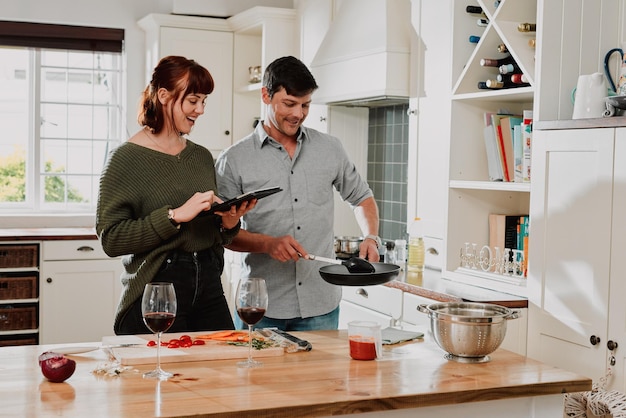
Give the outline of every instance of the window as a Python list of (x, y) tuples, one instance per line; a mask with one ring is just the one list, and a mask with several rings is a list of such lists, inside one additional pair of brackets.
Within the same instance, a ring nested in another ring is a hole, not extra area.
[[(99, 177), (109, 150), (121, 142), (123, 135), (123, 77), (121, 42), (118, 49), (87, 40), (101, 29), (93, 31), (89, 28), (0, 22), (0, 126), (4, 127), (0, 139), (0, 210), (7, 212), (55, 213), (60, 212), (94, 212), (97, 199)], [(14, 29), (16, 24), (22, 25), (17, 33)], [(49, 36), (49, 30), (54, 30), (55, 38)], [(41, 47), (39, 38), (43, 39), (45, 47)], [(66, 33), (79, 35), (73, 38)], [(60, 42), (51, 45), (55, 39)]]

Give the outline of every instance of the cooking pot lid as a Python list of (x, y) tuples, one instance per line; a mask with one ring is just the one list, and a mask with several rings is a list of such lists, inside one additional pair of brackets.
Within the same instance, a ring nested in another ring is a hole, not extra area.
[(388, 263), (371, 263), (376, 270), (372, 273), (350, 273), (344, 265), (339, 265), (333, 264), (324, 266), (319, 269), (321, 277), (327, 282), (335, 285), (350, 286), (363, 286), (383, 284), (392, 280), (399, 274), (400, 266)]

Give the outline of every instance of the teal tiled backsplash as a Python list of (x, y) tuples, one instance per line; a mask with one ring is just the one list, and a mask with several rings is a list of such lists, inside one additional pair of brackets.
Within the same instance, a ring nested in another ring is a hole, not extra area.
[(408, 104), (384, 107), (370, 108), (369, 113), (368, 155), (367, 178), (380, 210), (380, 221), (379, 234), (383, 240), (392, 240), (406, 237), (408, 147)]

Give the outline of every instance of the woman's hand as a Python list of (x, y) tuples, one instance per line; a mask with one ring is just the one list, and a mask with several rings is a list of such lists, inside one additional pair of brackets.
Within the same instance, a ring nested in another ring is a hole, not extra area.
[[(230, 210), (226, 211), (216, 211), (215, 214), (222, 216), (222, 227), (226, 229), (231, 229), (235, 227), (239, 222), (241, 217), (251, 210), (255, 207), (257, 203), (257, 199), (253, 199), (251, 200), (242, 202), (239, 206), (231, 206)], [(218, 203), (222, 203), (220, 200)]]
[(174, 222), (181, 223), (188, 222), (195, 218), (200, 213), (203, 211), (209, 210), (214, 203), (222, 203), (222, 200), (212, 191), (205, 192), (197, 192), (181, 206), (173, 209), (174, 211)]

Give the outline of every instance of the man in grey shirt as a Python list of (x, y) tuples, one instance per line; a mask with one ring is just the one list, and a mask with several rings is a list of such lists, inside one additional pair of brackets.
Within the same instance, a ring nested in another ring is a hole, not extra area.
[(282, 187), (283, 191), (258, 201), (255, 209), (243, 217), (241, 231), (227, 248), (243, 252), (242, 276), (266, 278), (270, 302), (265, 316), (256, 327), (277, 327), (286, 331), (294, 330), (337, 329), (342, 288), (327, 283), (320, 277), (319, 270), (323, 263), (305, 259), (309, 253), (326, 257), (334, 257), (333, 208), (333, 187), (339, 192), (343, 200), (351, 204), (360, 227), (365, 237), (358, 255), (373, 262), (379, 261), (378, 208), (368, 184), (359, 174), (338, 139), (302, 125), (308, 114), (312, 94), (318, 86), (308, 68), (295, 57), (281, 57), (267, 66), (263, 79), (262, 100), (266, 106), (265, 119), (258, 124), (253, 132), (221, 153), (216, 163), (218, 190), (222, 196), (229, 198), (251, 191), (271, 187)]

